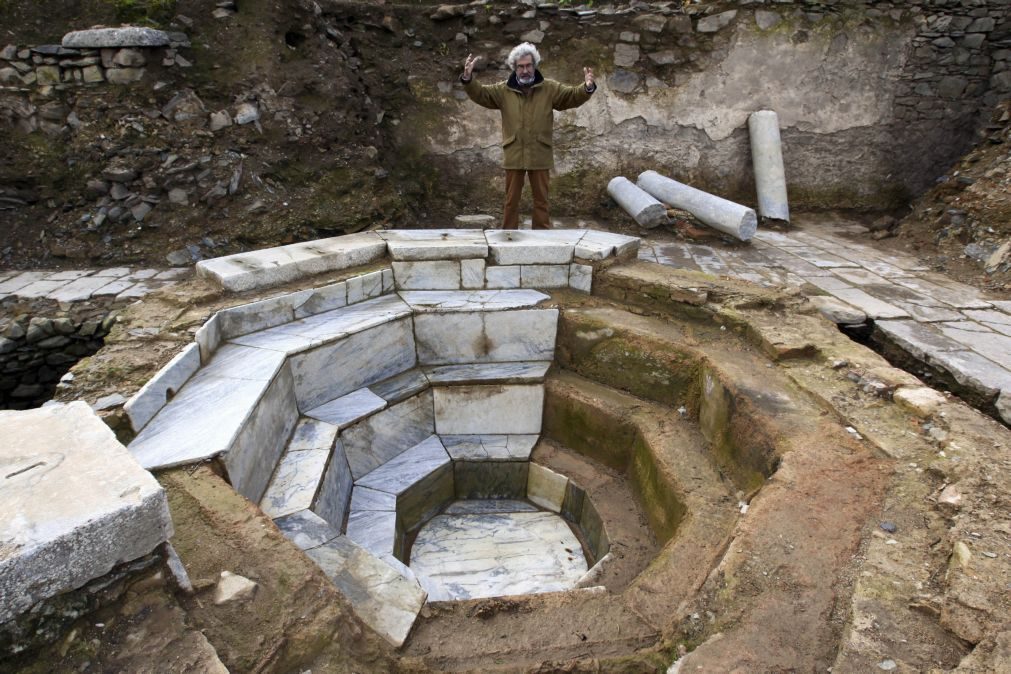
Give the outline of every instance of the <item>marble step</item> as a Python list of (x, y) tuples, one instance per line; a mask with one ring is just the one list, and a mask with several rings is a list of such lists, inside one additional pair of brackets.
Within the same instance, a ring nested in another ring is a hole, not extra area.
[(355, 487), (365, 487), (378, 491), (399, 496), (412, 486), (436, 470), (451, 463), (450, 457), (438, 436), (433, 434), (424, 440), (381, 465), (355, 481)]
[(528, 461), (540, 435), (534, 434), (473, 434), (469, 435), (440, 435), (440, 439), (453, 461)]
[(395, 261), (451, 260), (460, 259), (485, 258), (488, 254), (488, 243), (483, 230), (444, 229), (440, 230), (390, 230), (377, 232), (386, 241), (390, 256)]
[(473, 363), (438, 366), (426, 366), (422, 368), (430, 383), (434, 386), (498, 383), (504, 384), (543, 383), (551, 365), (551, 361), (535, 361), (529, 362)]
[(311, 508), (320, 486), (337, 437), (338, 426), (311, 419), (303, 419), (298, 424), (271, 478), (260, 504), (261, 510), (274, 520)]
[(531, 289), (509, 289), (505, 290), (462, 290), (400, 291), (400, 297), (416, 314), (421, 313), (493, 312), (533, 307), (550, 298), (547, 294)]

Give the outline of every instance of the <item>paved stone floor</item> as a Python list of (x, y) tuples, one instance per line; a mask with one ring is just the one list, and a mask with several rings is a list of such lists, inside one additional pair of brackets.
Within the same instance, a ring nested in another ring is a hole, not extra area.
[(154, 290), (171, 284), (190, 273), (190, 269), (171, 269), (165, 270), (120, 267), (98, 270), (30, 271), (0, 270), (0, 301), (12, 298), (28, 300), (44, 298), (59, 302), (74, 302), (92, 299), (113, 299), (117, 301), (135, 299), (142, 297)]
[(1011, 422), (1011, 301), (989, 300), (978, 290), (931, 271), (911, 256), (881, 251), (858, 239), (866, 230), (860, 225), (823, 216), (798, 218), (788, 233), (760, 229), (750, 245), (701, 244), (644, 239), (638, 257), (670, 266), (745, 279), (763, 285), (812, 285), (870, 318), (889, 339), (919, 360), (948, 372), (956, 381), (988, 398), (1002, 392), (997, 405), (1007, 422)]

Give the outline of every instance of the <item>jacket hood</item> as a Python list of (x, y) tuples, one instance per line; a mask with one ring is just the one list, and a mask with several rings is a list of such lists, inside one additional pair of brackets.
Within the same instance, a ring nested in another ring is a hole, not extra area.
[[(512, 90), (519, 92), (521, 92), (522, 88), (517, 79), (515, 70), (513, 71), (507, 82), (507, 87)], [(531, 87), (535, 87), (538, 86), (544, 82), (544, 78), (539, 70), (535, 69), (535, 76), (534, 81)]]

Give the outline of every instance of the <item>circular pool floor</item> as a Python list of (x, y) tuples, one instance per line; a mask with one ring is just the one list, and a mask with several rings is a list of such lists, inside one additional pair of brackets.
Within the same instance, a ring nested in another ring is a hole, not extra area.
[(554, 513), (540, 510), (527, 502), (511, 500), (473, 500), (455, 502), (421, 528), (412, 548), (409, 565), (428, 594), (429, 602), (549, 592), (572, 589), (589, 568), (582, 547), (566, 520)]

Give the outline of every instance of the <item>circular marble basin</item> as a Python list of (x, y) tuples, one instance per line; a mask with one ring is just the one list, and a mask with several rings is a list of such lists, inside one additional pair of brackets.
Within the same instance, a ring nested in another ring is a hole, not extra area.
[(412, 547), (409, 566), (427, 592), (429, 601), (446, 601), (549, 592), (573, 589), (589, 567), (580, 542), (568, 523), (559, 514), (540, 510), (527, 502), (515, 500), (475, 500), (456, 502), (422, 526)]

